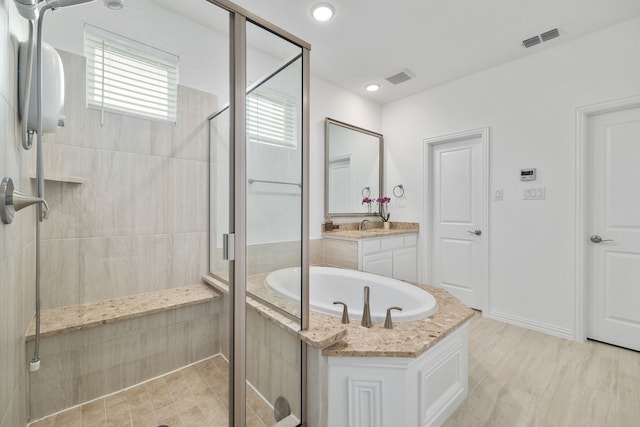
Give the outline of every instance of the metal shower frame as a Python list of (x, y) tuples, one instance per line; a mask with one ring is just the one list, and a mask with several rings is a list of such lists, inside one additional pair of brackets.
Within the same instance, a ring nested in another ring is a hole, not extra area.
[[(246, 135), (246, 35), (247, 21), (302, 48), (302, 196), (301, 259), (302, 281), (301, 304), (301, 329), (306, 330), (309, 326), (309, 155), (309, 137), (310, 45), (297, 37), (227, 0), (206, 0), (212, 4), (218, 6), (230, 13), (230, 124), (231, 130), (230, 171), (231, 187), (229, 204), (230, 212), (229, 232), (234, 234), (235, 245), (233, 257), (229, 269), (230, 296), (231, 300), (230, 315), (231, 323), (229, 401), (231, 410), (229, 416), (229, 426), (245, 426), (246, 420), (246, 319), (247, 266), (246, 257), (247, 250), (246, 210), (247, 200), (245, 190), (247, 180), (245, 139)], [(301, 341), (301, 425), (306, 426), (307, 410), (307, 345)]]

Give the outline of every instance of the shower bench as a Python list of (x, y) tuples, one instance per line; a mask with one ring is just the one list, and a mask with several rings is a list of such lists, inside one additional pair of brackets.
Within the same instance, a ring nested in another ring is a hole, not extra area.
[[(218, 320), (223, 310), (220, 294), (206, 284), (192, 285), (66, 307), (43, 310), (41, 314), (40, 369), (29, 373), (30, 416), (33, 421), (59, 411), (123, 389), (193, 363), (221, 352), (220, 336), (226, 334)], [(33, 321), (26, 334), (26, 361), (32, 357), (35, 340), (35, 321)]]
[[(187, 286), (128, 296), (71, 306), (42, 310), (41, 315), (41, 334), (42, 338), (95, 327), (106, 324), (140, 317), (215, 300), (220, 298), (219, 294), (209, 286), (201, 284)], [(31, 342), (35, 337), (35, 317), (31, 323), (26, 335), (26, 340)]]

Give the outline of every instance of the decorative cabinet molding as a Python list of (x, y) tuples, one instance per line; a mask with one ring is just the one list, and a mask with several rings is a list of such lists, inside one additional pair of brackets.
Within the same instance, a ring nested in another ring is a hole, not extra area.
[(327, 357), (326, 370), (327, 426), (336, 427), (364, 427), (403, 426), (437, 427), (442, 425), (465, 399), (468, 393), (468, 322), (417, 358), (349, 357)]

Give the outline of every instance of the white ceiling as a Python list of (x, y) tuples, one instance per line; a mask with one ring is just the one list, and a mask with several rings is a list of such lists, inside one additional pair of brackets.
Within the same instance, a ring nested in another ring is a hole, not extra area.
[[(311, 44), (311, 64), (313, 73), (337, 85), (382, 104), (393, 101), (549, 47), (633, 18), (640, 15), (640, 0), (406, 0), (393, 2), (389, 0), (235, 0), (236, 4), (269, 21)], [(198, 10), (202, 3), (189, 1), (152, 0), (202, 23)], [(337, 12), (331, 21), (323, 23), (314, 22), (310, 13), (311, 6), (321, 1), (331, 2)], [(521, 47), (522, 40), (554, 28), (560, 28), (560, 37), (529, 49)], [(389, 84), (384, 78), (397, 73), (405, 68), (416, 74), (415, 79), (396, 85)], [(368, 94), (363, 87), (369, 82), (379, 82), (382, 86), (378, 92)]]

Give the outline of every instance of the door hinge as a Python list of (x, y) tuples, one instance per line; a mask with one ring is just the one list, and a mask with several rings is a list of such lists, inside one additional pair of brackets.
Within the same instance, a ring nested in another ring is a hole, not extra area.
[(223, 236), (223, 260), (234, 261), (235, 259), (234, 253), (235, 253), (235, 233), (228, 233), (230, 234), (225, 233)]

